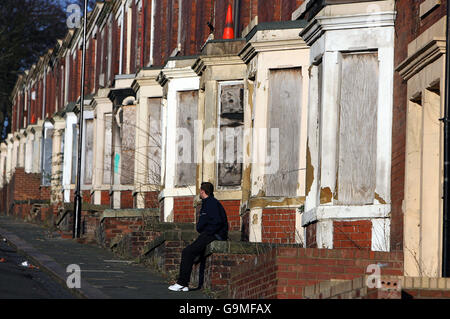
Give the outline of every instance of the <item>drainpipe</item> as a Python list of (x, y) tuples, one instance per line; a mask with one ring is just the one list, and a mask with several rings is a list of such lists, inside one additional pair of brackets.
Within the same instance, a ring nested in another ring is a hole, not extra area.
[(154, 36), (155, 22), (154, 22), (156, 15), (156, 9), (155, 11), (156, 1), (154, 0), (152, 0), (151, 11), (151, 24), (150, 29), (151, 27), (150, 34), (150, 50), (149, 65), (153, 65), (153, 56), (154, 48), (153, 50), (154, 42)]
[[(143, 0), (140, 2), (141, 10), (140, 16), (141, 30), (141, 40), (140, 47), (141, 45), (140, 60), (140, 68), (143, 68), (144, 64), (144, 56), (143, 56), (145, 51), (144, 48), (145, 43), (144, 39), (146, 35), (145, 30), (145, 20), (144, 18), (146, 17), (145, 13), (146, 8), (144, 0)], [(139, 11), (137, 11), (137, 15), (139, 15)]]
[(45, 113), (46, 95), (46, 80), (47, 68), (45, 65), (44, 70), (43, 88), (43, 95), (42, 112), (42, 120), (45, 119)]
[(87, 0), (84, 0), (83, 32), (82, 45), (82, 58), (81, 81), (80, 108), (79, 124), (78, 125), (79, 129), (78, 142), (77, 174), (76, 183), (75, 197), (74, 210), (75, 219), (74, 221), (73, 238), (80, 238), (81, 232), (81, 213), (82, 207), (81, 184), (81, 164), (82, 150), (83, 132), (84, 110), (84, 93), (85, 72), (86, 50), (86, 37), (87, 15)]
[(449, 242), (450, 244), (449, 231), (449, 188), (450, 158), (450, 153), (449, 136), (450, 132), (449, 127), (449, 118), (450, 112), (449, 108), (450, 98), (450, 90), (449, 86), (450, 72), (450, 43), (449, 39), (450, 31), (449, 33), (450, 21), (450, 4), (447, 0), (447, 8), (446, 41), (446, 58), (445, 81), (445, 95), (444, 116), (443, 120), (444, 124), (444, 170), (443, 193), (443, 246), (442, 277), (450, 277), (450, 264), (448, 260), (449, 256)]
[(240, 0), (235, 0), (234, 3), (235, 8), (234, 9), (234, 28), (235, 38), (239, 38), (241, 36), (239, 27), (240, 21)]

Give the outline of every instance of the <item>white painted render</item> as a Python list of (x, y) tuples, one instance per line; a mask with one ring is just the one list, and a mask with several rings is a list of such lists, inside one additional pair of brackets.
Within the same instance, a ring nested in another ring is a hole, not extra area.
[[(239, 55), (247, 65), (247, 80), (252, 79), (250, 84), (253, 92), (246, 92), (253, 95), (247, 97), (245, 129), (252, 131), (250, 136), (244, 138), (244, 171), (251, 168), (250, 183), (250, 198), (258, 198), (264, 190), (264, 177), (270, 168), (267, 164), (271, 162), (266, 152), (267, 148), (267, 131), (269, 98), (269, 75), (271, 69), (301, 68), (302, 78), (302, 93), (301, 126), (299, 140), (299, 168), (297, 194), (298, 198), (305, 197), (306, 150), (308, 115), (309, 67), (310, 63), (309, 48), (303, 40), (298, 35), (301, 30), (300, 28), (278, 30), (261, 30), (256, 32)], [(249, 234), (249, 240), (257, 242), (262, 240), (262, 207), (250, 207)], [(295, 234), (296, 243), (305, 242), (303, 229), (301, 223), (301, 216), (296, 209)], [(275, 198), (273, 204), (269, 203), (263, 208), (280, 207)], [(299, 208), (299, 204), (294, 206), (286, 204), (283, 208)], [(247, 202), (242, 205), (249, 205)]]
[(4, 187), (2, 186), (6, 185), (6, 163), (7, 157), (6, 159), (7, 153), (7, 144), (4, 142), (3, 141), (0, 145), (0, 187)]
[(86, 110), (84, 111), (83, 120), (83, 129), (82, 146), (81, 167), (81, 181), (82, 181), (81, 185), (81, 189), (84, 190), (91, 190), (91, 185), (85, 185), (84, 183), (85, 167), (86, 141), (85, 143), (86, 131), (86, 121), (94, 118), (94, 111), (92, 110)]
[(160, 198), (164, 198), (164, 221), (173, 221), (173, 196), (192, 196), (196, 194), (196, 189), (195, 185), (188, 185), (187, 187), (175, 188), (176, 149), (177, 145), (176, 139), (177, 113), (178, 111), (177, 92), (182, 91), (195, 90), (199, 89), (200, 79), (190, 66), (187, 67), (175, 68), (169, 62), (166, 67), (161, 71), (168, 82), (165, 84), (167, 87), (167, 94), (164, 105), (165, 112), (162, 113), (163, 119), (163, 137), (162, 149), (164, 166), (163, 169), (163, 179), (164, 191), (160, 194)]
[(110, 190), (110, 185), (103, 185), (103, 175), (111, 172), (105, 172), (104, 167), (105, 139), (105, 113), (112, 113), (112, 103), (108, 97), (109, 89), (100, 89), (93, 100), (92, 105), (94, 116), (94, 126), (93, 161), (94, 161), (93, 165), (92, 190), (94, 194), (94, 204), (99, 205), (101, 202), (101, 190)]
[[(147, 152), (149, 144), (149, 115), (149, 107), (148, 102), (149, 98), (162, 98), (163, 90), (161, 86), (156, 80), (156, 79), (160, 72), (160, 68), (153, 70), (142, 70), (137, 76), (133, 86), (136, 91), (136, 98), (137, 102), (136, 107), (136, 131), (135, 140), (136, 144), (135, 161), (135, 170), (134, 174), (135, 188), (134, 192), (138, 193), (141, 192), (159, 190), (159, 185), (150, 185), (148, 179), (148, 152)], [(145, 204), (144, 196), (136, 196), (136, 204), (137, 208), (144, 208)]]
[(71, 112), (66, 113), (66, 118), (65, 135), (64, 152), (63, 175), (63, 182), (64, 202), (70, 202), (71, 179), (72, 175), (72, 158), (73, 152), (77, 152), (77, 150), (73, 148), (73, 136), (75, 132), (73, 130), (73, 125), (77, 123), (78, 119), (75, 113)]
[(12, 158), (13, 150), (12, 135), (10, 132), (6, 140), (7, 144), (7, 154), (6, 173), (6, 180), (9, 184), (10, 179), (11, 181), (12, 173)]
[(25, 130), (26, 129), (22, 129), (21, 131), (20, 129), (19, 140), (19, 146), (18, 163), (18, 167), (20, 167), (24, 168), (25, 166), (25, 147), (27, 139), (26, 137)]

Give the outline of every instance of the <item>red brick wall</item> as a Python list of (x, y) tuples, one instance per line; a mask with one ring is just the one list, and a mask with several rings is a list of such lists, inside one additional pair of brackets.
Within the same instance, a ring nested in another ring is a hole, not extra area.
[(133, 1), (130, 10), (131, 8), (131, 16), (132, 20), (131, 24), (131, 45), (132, 43), (130, 50), (130, 72), (132, 73), (136, 73), (136, 61), (137, 49), (140, 47), (137, 47), (137, 31), (137, 8), (135, 2)]
[(367, 249), (371, 249), (372, 228), (372, 224), (370, 220), (363, 220), (359, 221), (333, 221), (333, 248), (350, 248)]
[(82, 202), (85, 203), (91, 203), (91, 192), (88, 190), (83, 190), (82, 193)]
[(129, 208), (133, 208), (134, 206), (134, 198), (131, 190), (129, 191), (121, 191), (120, 194), (121, 202), (120, 200), (120, 205), (121, 209)]
[(161, 235), (161, 232), (153, 231), (136, 230), (128, 233), (124, 238), (125, 238), (114, 251), (115, 253), (124, 257), (137, 257), (142, 255), (142, 251), (146, 244), (152, 241)]
[[(91, 196), (91, 192), (88, 190), (83, 190), (81, 191), (82, 203), (92, 203), (93, 197)], [(75, 200), (75, 190), (70, 190), (70, 196), (69, 198), (71, 202), (74, 202)]]
[[(174, 222), (189, 223), (195, 223), (196, 221), (194, 202), (194, 197), (190, 196), (184, 197), (174, 197)], [(241, 226), (240, 219), (240, 200), (226, 200), (221, 202), (226, 212), (229, 225), (229, 231), (239, 231)]]
[(239, 269), (235, 268), (231, 273), (229, 288), (229, 297), (235, 299), (253, 299), (257, 298), (264, 299), (273, 298), (276, 296), (277, 280), (276, 250), (272, 250), (267, 253), (256, 256), (252, 261), (240, 265)]
[(226, 212), (229, 226), (229, 231), (238, 231), (241, 229), (240, 208), (240, 200), (223, 200), (225, 201), (220, 201), (222, 204)]
[(101, 200), (100, 204), (103, 205), (110, 205), (110, 198), (109, 191), (101, 191)]
[(41, 174), (31, 174), (25, 173), (24, 168), (17, 167), (12, 177), (10, 184), (13, 188), (13, 196), (15, 201), (24, 200), (37, 199), (41, 199), (41, 195), (39, 190), (41, 178)]
[(274, 0), (272, 1), (258, 0), (258, 22), (281, 21), (286, 21), (291, 20), (292, 11), (293, 12), (305, 1), (301, 0)]
[(249, 262), (241, 265), (232, 272), (230, 284), (230, 298), (266, 299), (270, 298), (289, 299), (302, 298), (303, 287), (315, 284), (322, 281), (333, 279), (352, 279), (366, 275), (367, 265), (381, 263), (387, 265), (382, 270), (382, 275), (403, 275), (403, 255), (402, 251), (394, 252), (374, 252), (366, 250), (346, 249), (322, 249), (287, 247), (277, 247), (262, 255), (257, 256)]
[(317, 222), (310, 224), (306, 227), (306, 248), (317, 248), (317, 241), (316, 237), (317, 231)]
[(131, 218), (106, 218), (100, 223), (99, 230), (102, 234), (103, 242), (99, 244), (106, 246), (104, 247), (109, 247), (111, 240), (120, 235), (126, 235), (136, 231), (140, 231), (143, 224), (142, 218), (138, 217)]
[(155, 191), (151, 192), (145, 192), (144, 195), (144, 202), (145, 200), (144, 207), (147, 208), (159, 208), (159, 202), (158, 198), (159, 192)]
[(50, 200), (51, 196), (51, 187), (49, 186), (40, 186), (40, 199), (43, 200)]
[(281, 243), (295, 243), (295, 219), (296, 209), (285, 209), (271, 208), (269, 209), (263, 209), (262, 216), (262, 242)]
[(192, 196), (187, 196), (185, 197), (174, 197), (174, 206), (173, 210), (174, 214), (174, 222), (189, 223), (194, 223), (195, 221), (195, 209), (193, 205), (194, 197)]
[[(228, 5), (231, 4), (234, 10), (234, 0), (198, 0), (188, 2), (183, 4), (181, 26), (183, 30), (181, 40), (181, 55), (197, 55), (209, 34), (209, 29), (205, 23), (209, 20), (215, 27), (215, 39), (222, 39)], [(102, 38), (100, 29), (95, 39), (89, 39), (90, 43), (86, 58), (87, 68), (86, 93), (95, 92), (99, 86), (99, 79), (100, 73), (106, 74), (107, 69), (108, 29), (112, 28), (113, 39), (112, 44), (112, 72), (109, 78), (105, 78), (105, 82), (111, 84), (116, 74), (124, 72), (118, 69), (119, 63), (120, 30), (115, 19), (112, 19), (112, 25), (106, 24)], [(157, 0), (156, 9), (154, 49), (154, 65), (164, 65), (168, 57), (177, 46), (179, 9), (177, 0)], [(270, 21), (290, 20), (292, 12), (299, 7), (303, 0), (276, 0), (272, 1), (260, 0), (241, 0), (238, 30), (234, 30), (237, 37), (254, 17), (258, 15), (261, 22)], [(131, 72), (133, 73), (144, 61), (145, 65), (149, 63), (151, 22), (151, 0), (143, 0), (142, 12), (138, 12), (135, 3), (132, 4), (133, 15), (131, 59)], [(54, 66), (47, 76), (47, 98), (46, 113), (51, 116), (56, 110), (55, 100), (59, 100), (59, 108), (63, 108), (64, 95), (60, 85), (64, 84), (65, 63), (63, 58), (55, 61)], [(70, 61), (69, 66), (69, 101), (73, 102), (77, 100), (80, 90), (81, 51), (78, 51), (75, 61), (69, 56)], [(32, 101), (33, 105), (32, 112), (40, 112), (41, 100)], [(22, 106), (14, 106), (13, 115), (20, 110)], [(127, 37), (126, 22), (127, 17), (125, 14), (124, 33)], [(16, 128), (16, 116), (13, 117), (13, 132)], [(127, 52), (127, 42), (124, 38), (124, 52)], [(126, 62), (126, 53), (123, 57), (124, 67)], [(141, 18), (144, 25), (137, 24)], [(23, 119), (23, 114), (19, 114), (19, 118)], [(64, 72), (59, 68), (64, 65)], [(104, 18), (109, 20), (109, 14)], [(21, 120), (19, 126), (23, 125)]]
[(16, 168), (15, 172), (12, 176), (10, 182), (6, 187), (6, 211), (9, 215), (13, 213), (10, 209), (15, 201), (40, 200), (50, 200), (50, 187), (48, 187), (47, 191), (42, 192), (40, 188), (41, 174), (31, 174), (25, 173), (24, 168)]
[[(217, 292), (223, 291), (227, 289), (231, 278), (232, 269), (236, 267), (253, 259), (255, 255), (243, 254), (235, 254), (215, 253), (206, 258), (204, 286), (205, 287)], [(193, 279), (197, 279), (199, 277), (198, 272), (198, 265), (193, 271)]]

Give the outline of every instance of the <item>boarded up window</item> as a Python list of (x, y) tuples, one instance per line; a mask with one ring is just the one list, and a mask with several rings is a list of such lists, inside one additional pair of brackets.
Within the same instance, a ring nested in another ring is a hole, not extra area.
[(44, 142), (43, 163), (43, 176), (42, 183), (44, 186), (48, 186), (51, 184), (52, 168), (52, 149), (53, 129), (47, 129), (45, 132)]
[(32, 172), (34, 173), (38, 171), (40, 163), (40, 144), (41, 140), (36, 135), (33, 144), (33, 155)]
[(123, 119), (121, 131), (121, 155), (122, 159), (121, 164), (121, 185), (130, 185), (134, 183), (135, 145), (136, 121), (136, 105), (129, 105), (127, 106), (123, 106)]
[(85, 134), (84, 139), (85, 137), (84, 164), (84, 184), (88, 184), (86, 185), (92, 184), (93, 161), (93, 119), (86, 119), (85, 124)]
[(198, 91), (187, 91), (177, 92), (177, 123), (176, 158), (175, 185), (178, 186), (194, 185), (196, 176), (195, 149), (195, 135), (194, 124), (197, 117)]
[[(299, 161), (299, 150), (302, 98), (302, 75), (300, 67), (299, 68), (285, 69), (270, 70), (269, 77), (269, 100), (267, 120), (267, 154), (270, 155), (266, 162), (272, 168), (279, 168), (266, 171), (265, 178), (266, 196), (296, 196), (297, 192)], [(278, 130), (278, 141), (275, 136)], [(278, 155), (274, 147), (279, 149)], [(279, 161), (275, 164), (273, 161)]]
[(102, 178), (103, 184), (111, 184), (111, 175), (112, 153), (112, 115), (113, 114), (109, 113), (104, 115), (105, 122), (104, 141), (104, 147), (103, 170), (103, 176)]
[(152, 185), (159, 185), (161, 180), (161, 144), (162, 140), (161, 123), (161, 98), (151, 98), (148, 100), (149, 110), (149, 139), (148, 143), (149, 147), (148, 156), (148, 182)]
[(120, 170), (121, 158), (121, 147), (120, 128), (117, 123), (115, 119), (113, 117), (112, 126), (112, 153), (113, 155), (111, 159), (112, 165), (112, 175), (113, 179), (112, 182), (115, 186), (120, 184), (120, 174), (121, 168)]
[[(63, 167), (64, 159), (64, 151), (65, 137), (64, 130), (61, 134), (61, 146), (60, 153), (59, 155), (61, 164), (61, 168)], [(61, 173), (60, 176), (60, 182), (62, 186), (63, 184), (63, 180), (64, 174)]]
[(376, 150), (378, 87), (378, 58), (377, 53), (361, 53), (357, 54), (343, 54), (342, 59), (339, 126), (338, 178), (337, 197), (339, 204), (365, 205), (373, 203), (376, 183)]
[(73, 144), (72, 153), (72, 158), (71, 177), (71, 184), (75, 184), (76, 180), (77, 168), (78, 148), (78, 129), (77, 124), (72, 124), (72, 133), (73, 131), (72, 140), (72, 146)]
[(242, 148), (243, 142), (244, 109), (243, 108), (243, 84), (220, 85), (219, 116), (218, 122), (219, 128), (218, 173), (218, 186), (231, 187), (241, 186), (242, 174), (243, 152)]

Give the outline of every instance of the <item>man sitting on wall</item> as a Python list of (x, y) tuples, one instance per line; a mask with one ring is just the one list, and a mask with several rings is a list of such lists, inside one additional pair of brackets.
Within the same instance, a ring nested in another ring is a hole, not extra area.
[(200, 234), (194, 242), (183, 249), (180, 267), (179, 277), (176, 284), (169, 287), (169, 290), (176, 291), (189, 291), (189, 283), (195, 258), (203, 255), (208, 244), (215, 240), (227, 240), (228, 234), (228, 223), (225, 211), (222, 205), (214, 196), (213, 191), (214, 189), (212, 184), (208, 182), (201, 183), (200, 194), (202, 202), (199, 219), (196, 226), (197, 230)]

